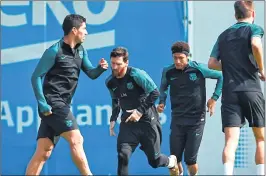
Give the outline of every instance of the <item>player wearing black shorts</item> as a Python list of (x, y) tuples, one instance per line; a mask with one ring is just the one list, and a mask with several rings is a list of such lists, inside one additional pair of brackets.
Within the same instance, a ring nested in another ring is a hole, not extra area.
[(257, 175), (264, 175), (264, 137), (265, 115), (265, 102), (260, 83), (260, 79), (265, 82), (262, 47), (262, 43), (261, 39), (264, 34), (263, 28), (253, 23), (255, 15), (253, 1), (237, 1), (234, 5), (237, 23), (233, 25), (220, 34), (213, 48), (209, 61), (209, 68), (220, 70), (222, 70), (224, 80), (222, 92), (222, 105), (221, 109), (222, 121), (222, 127), (225, 134), (225, 146), (223, 152), (224, 174), (227, 175), (232, 175), (233, 173), (235, 154), (238, 144), (240, 132), (240, 128), (245, 125), (247, 119), (250, 128), (252, 127), (256, 141), (256, 147), (255, 161), (257, 165)]
[(206, 85), (205, 87), (206, 78), (217, 79), (217, 82), (215, 90), (212, 96), (208, 101), (207, 105), (211, 115), (213, 114), (216, 102), (221, 93), (223, 79), (220, 71), (211, 70), (205, 65), (194, 61), (190, 61), (188, 57), (190, 52), (190, 49), (188, 44), (184, 42), (177, 42), (171, 47), (174, 64), (173, 64), (164, 68), (163, 70), (160, 89), (160, 101), (157, 108), (158, 112), (162, 112), (165, 107), (168, 89), (170, 87), (171, 113), (172, 118), (171, 123), (170, 146), (171, 154), (176, 155), (180, 173), (182, 174), (183, 170), (181, 162), (183, 153), (184, 153), (184, 160), (188, 168), (190, 175), (196, 175), (198, 172), (197, 155), (201, 142), (205, 125), (206, 107)]
[(87, 34), (86, 25), (86, 19), (80, 15), (72, 14), (65, 17), (63, 24), (64, 37), (45, 51), (38, 64), (32, 76), (32, 85), (38, 104), (39, 115), (41, 119), (41, 123), (39, 128), (37, 137), (38, 143), (36, 151), (27, 167), (26, 175), (39, 175), (42, 169), (44, 164), (49, 157), (60, 136), (66, 139), (70, 145), (70, 149), (73, 160), (82, 175), (92, 175), (87, 160), (83, 147), (83, 138), (79, 131), (77, 123), (70, 109), (70, 104), (76, 89), (81, 69), (90, 79), (95, 79), (101, 75), (108, 67), (107, 63), (103, 58), (97, 67), (93, 67), (87, 56), (87, 52), (81, 44), (84, 41)]

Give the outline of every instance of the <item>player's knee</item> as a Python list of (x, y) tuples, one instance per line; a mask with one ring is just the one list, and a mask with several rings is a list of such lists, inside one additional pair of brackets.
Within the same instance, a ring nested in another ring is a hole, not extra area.
[(54, 147), (54, 146), (50, 140), (51, 139), (44, 138), (40, 138), (42, 139), (38, 139), (38, 144), (35, 154), (34, 154), (36, 158), (38, 158), (39, 161), (44, 161), (48, 160), (48, 159), (50, 156)]
[(236, 152), (236, 150), (238, 146), (238, 138), (237, 140), (233, 138), (227, 138), (225, 142), (224, 151), (224, 153), (228, 153), (231, 154), (232, 152)]
[(149, 165), (153, 168), (158, 168), (160, 164), (160, 157), (156, 158), (158, 159), (155, 158), (147, 160), (149, 161)]
[(123, 165), (128, 165), (129, 161), (129, 156), (126, 154), (122, 152), (119, 152), (118, 154), (118, 158), (119, 162), (123, 163)]
[(254, 130), (254, 129), (253, 127), (254, 133), (254, 135), (257, 143), (258, 142), (264, 141), (264, 129), (263, 131), (261, 130)]
[(50, 151), (46, 151), (44, 152), (42, 157), (44, 161), (48, 160), (51, 155), (52, 151), (53, 150), (48, 150)]
[(72, 137), (69, 141), (70, 146), (75, 147), (76, 146), (83, 145), (83, 142), (84, 140), (82, 135), (76, 135)]
[(237, 149), (238, 145), (237, 142), (233, 141), (231, 142), (226, 142), (225, 146), (224, 147), (223, 154), (227, 156), (230, 155), (232, 155), (232, 153), (235, 153)]
[(191, 166), (196, 164), (197, 162), (197, 160), (195, 159), (185, 159), (185, 161), (186, 165)]
[(153, 168), (158, 168), (158, 164), (156, 160), (149, 160), (149, 165)]
[(37, 156), (38, 157), (40, 161), (47, 161), (51, 155), (52, 151), (52, 148), (46, 148), (48, 149), (38, 150), (40, 151), (36, 152)]
[(123, 149), (118, 152), (118, 157), (119, 161), (124, 163), (126, 166), (129, 162), (130, 154), (130, 151), (127, 149)]
[(260, 136), (256, 136), (256, 140), (257, 144), (259, 142), (264, 142), (264, 136), (262, 135)]

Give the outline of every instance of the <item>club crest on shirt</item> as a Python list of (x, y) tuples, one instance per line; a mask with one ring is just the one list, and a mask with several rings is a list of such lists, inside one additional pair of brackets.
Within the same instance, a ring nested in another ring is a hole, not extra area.
[(127, 83), (127, 89), (132, 90), (134, 87), (132, 82), (128, 82), (130, 83)]
[(61, 60), (65, 59), (67, 57), (64, 55), (58, 58), (62, 59)]
[(196, 73), (190, 73), (189, 75), (189, 79), (192, 81), (194, 81), (198, 78), (197, 77)]
[(79, 51), (79, 57), (82, 59), (84, 55), (84, 52), (83, 51)]
[(72, 120), (66, 120), (65, 122), (67, 126), (67, 127), (71, 127), (73, 124)]

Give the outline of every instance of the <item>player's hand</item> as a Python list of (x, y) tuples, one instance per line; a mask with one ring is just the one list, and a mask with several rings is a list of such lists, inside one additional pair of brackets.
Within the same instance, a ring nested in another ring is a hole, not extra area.
[(115, 121), (111, 121), (110, 124), (109, 128), (110, 136), (116, 136), (115, 132), (114, 131), (115, 124), (116, 122)]
[(207, 112), (210, 112), (210, 116), (212, 116), (213, 115), (216, 103), (216, 101), (214, 99), (210, 98), (207, 103), (207, 109), (208, 107)]
[(165, 105), (163, 104), (159, 104), (157, 107), (157, 111), (160, 113), (162, 113), (164, 111)]
[(39, 105), (41, 112), (44, 116), (48, 116), (52, 114), (52, 107), (46, 103), (43, 102), (39, 103), (38, 107)]
[(102, 68), (107, 70), (108, 68), (108, 62), (103, 58), (102, 58), (99, 63), (99, 64), (101, 67)]
[(260, 71), (259, 72), (259, 78), (263, 81), (265, 81), (266, 79), (265, 75), (264, 70)]
[(125, 122), (127, 123), (128, 121), (137, 122), (138, 122), (141, 117), (142, 117), (142, 113), (141, 113), (136, 109), (132, 110), (127, 110), (127, 112), (132, 113), (126, 120)]
[(52, 111), (48, 111), (50, 112), (44, 112), (44, 114), (43, 112), (44, 116), (48, 116), (52, 114)]

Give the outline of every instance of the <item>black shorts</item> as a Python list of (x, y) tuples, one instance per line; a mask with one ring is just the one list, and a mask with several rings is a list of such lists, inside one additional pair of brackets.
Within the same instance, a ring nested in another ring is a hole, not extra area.
[(43, 114), (39, 112), (39, 115), (41, 119), (41, 123), (38, 132), (37, 140), (40, 138), (48, 138), (52, 141), (54, 145), (58, 142), (59, 138), (60, 135), (64, 132), (70, 131), (76, 129), (78, 129), (78, 126), (76, 120), (73, 115), (68, 106), (64, 106), (66, 107), (58, 108), (53, 108), (52, 110), (52, 114), (48, 116), (44, 116)]
[(197, 163), (197, 157), (203, 134), (205, 123), (200, 123), (202, 124), (192, 125), (173, 125), (171, 130), (170, 137), (170, 150), (171, 154), (176, 156), (177, 158), (177, 162), (181, 162), (183, 153), (184, 151), (184, 160), (187, 165), (192, 165)]
[(146, 155), (149, 160), (154, 160), (158, 158), (160, 156), (161, 152), (161, 143), (162, 139), (161, 126), (159, 120), (158, 123), (154, 124), (147, 123), (143, 122), (138, 122), (126, 123), (122, 122), (120, 125), (120, 128), (117, 143), (117, 150), (119, 153), (124, 145), (125, 148), (125, 146), (129, 148), (132, 152), (134, 152), (136, 148), (140, 143), (141, 145), (140, 149), (144, 151)]
[(222, 103), (221, 110), (223, 129), (223, 131), (225, 127), (240, 127), (244, 126), (246, 122), (245, 120), (246, 118), (249, 123), (249, 127), (264, 127), (265, 125), (265, 100), (263, 96), (262, 92), (233, 92), (229, 93), (223, 93), (222, 98)]

